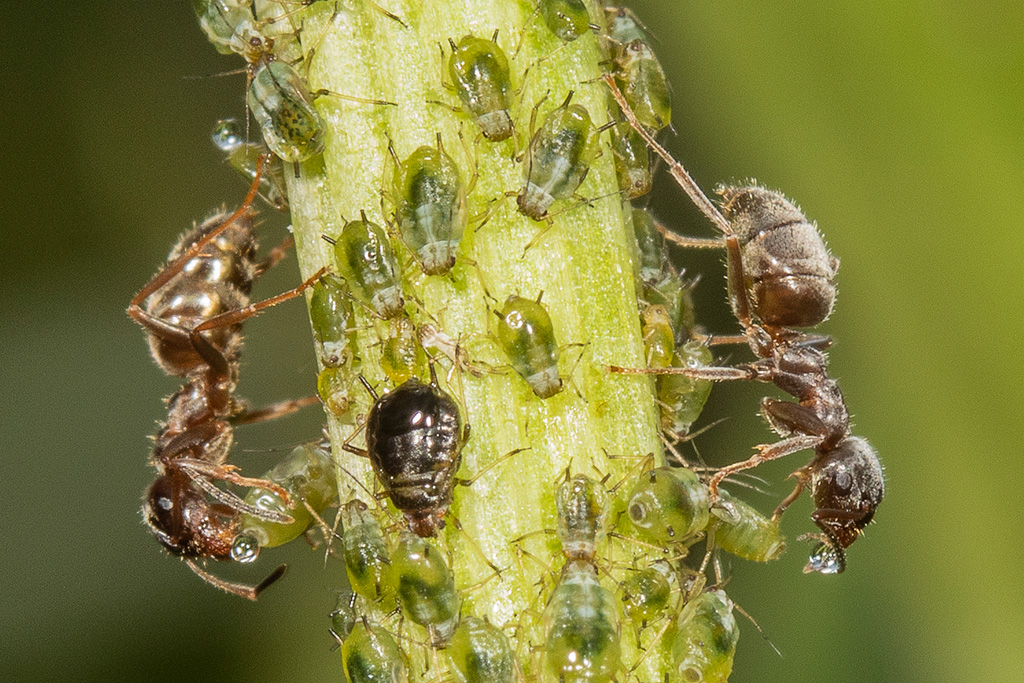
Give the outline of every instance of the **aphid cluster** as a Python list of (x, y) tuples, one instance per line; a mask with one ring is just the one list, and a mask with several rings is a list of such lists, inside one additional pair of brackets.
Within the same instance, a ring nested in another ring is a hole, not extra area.
[[(330, 618), (345, 675), (350, 682), (407, 681), (424, 661), (449, 665), (429, 676), (468, 683), (544, 680), (579, 683), (646, 680), (645, 661), (671, 661), (666, 680), (727, 680), (739, 634), (720, 561), (722, 552), (757, 563), (777, 559), (785, 547), (777, 516), (810, 485), (822, 534), (808, 567), (825, 573), (843, 571), (846, 551), (870, 520), (882, 496), (881, 468), (868, 442), (852, 435), (845, 401), (827, 371), (828, 338), (797, 331), (821, 322), (832, 310), (836, 266), (816, 230), (785, 198), (756, 186), (724, 189), (721, 215), (702, 194), (694, 200), (724, 234), (730, 301), (756, 361), (729, 367), (715, 366), (710, 339), (693, 321), (693, 286), (665, 257), (663, 228), (636, 201), (652, 188), (651, 148), (691, 190), (697, 187), (651, 136), (671, 125), (670, 89), (646, 28), (626, 9), (574, 0), (538, 0), (526, 26), (563, 50), (600, 52), (613, 114), (584, 107), (586, 82), (524, 103), (529, 66), (518, 56), (523, 36), (476, 32), (439, 41), (443, 72), (436, 86), (459, 104), (425, 100), (459, 123), (459, 135), (428, 132), (426, 140), (391, 137), (379, 146), (386, 163), (369, 204), (323, 221), (325, 268), (292, 290), (252, 304), (252, 281), (283, 257), (285, 245), (258, 259), (252, 202), (257, 193), (277, 210), (289, 210), (288, 187), (315, 172), (328, 135), (317, 98), (334, 95), (380, 108), (394, 103), (310, 89), (304, 79), (318, 50), (298, 33), (317, 3), (306, 0), (194, 0), (199, 24), (218, 51), (239, 54), (248, 65), (247, 105), (264, 140), (249, 142), (247, 126), (232, 120), (218, 122), (212, 140), (252, 188), (241, 209), (209, 219), (184, 236), (165, 266), (132, 301), (128, 313), (147, 330), (153, 356), (166, 372), (182, 377), (185, 385), (172, 397), (151, 458), (159, 477), (146, 494), (143, 515), (160, 542), (212, 585), (252, 599), (284, 572), (282, 567), (257, 586), (235, 584), (210, 575), (197, 563), (208, 558), (246, 562), (317, 527), (329, 541), (328, 557), (343, 561), (348, 584)], [(741, 379), (774, 383), (796, 401), (763, 400), (765, 418), (782, 439), (747, 460), (714, 471), (665, 462), (662, 454), (626, 453), (628, 466), (603, 453), (575, 463), (541, 495), (551, 531), (548, 555), (527, 551), (525, 537), (507, 543), (507, 556), (543, 567), (533, 603), (501, 618), (473, 595), (480, 583), (507, 581), (509, 569), (489, 559), (457, 519), (466, 507), (455, 493), (516, 449), (462, 480), (460, 468), (473, 431), (464, 396), (461, 384), (503, 374), (520, 403), (543, 409), (577, 399), (582, 411), (601, 411), (574, 384), (609, 380), (603, 365), (565, 373), (564, 350), (588, 341), (563, 339), (557, 291), (504, 290), (496, 300), (468, 244), (488, 237), (480, 228), (514, 195), (522, 224), (547, 223), (524, 247), (522, 259), (562, 213), (596, 201), (579, 193), (596, 159), (612, 154), (624, 219), (632, 228), (637, 304), (647, 367), (615, 370), (659, 374), (654, 380), (663, 441), (674, 454), (691, 438), (714, 382)], [(350, 436), (332, 456), (322, 444), (299, 445), (261, 478), (244, 477), (228, 461), (235, 424), (282, 415), (309, 401), (294, 401), (250, 412), (236, 396), (243, 321), (306, 290), (317, 361), (317, 393), (331, 420)], [(796, 473), (799, 485), (770, 519), (720, 486), (732, 475), (808, 447), (816, 458)], [(487, 313), (484, 328), (457, 335), (421, 296), (430, 284), (465, 288), (467, 280), (482, 289)], [(505, 155), (521, 182), (494, 197), (482, 196), (470, 159), (481, 149)], [(493, 571), (474, 585), (457, 574), (456, 533)], [(402, 18), (369, 2), (333, 3), (332, 18), (367, 9), (397, 30), (409, 30)], [(323, 515), (333, 506), (341, 508), (333, 526)], [(680, 238), (690, 247), (707, 241)]]

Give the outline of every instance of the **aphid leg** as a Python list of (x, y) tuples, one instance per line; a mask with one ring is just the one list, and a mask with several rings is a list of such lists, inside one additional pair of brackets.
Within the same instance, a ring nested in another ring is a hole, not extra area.
[(501, 571), (483, 552), (478, 545), (464, 529), (461, 523), (455, 515), (448, 511), (446, 518), (451, 520), (452, 524), (463, 537), (467, 544), (473, 549), (474, 553), (488, 565), (497, 576), (501, 577)]
[(352, 102), (382, 106), (391, 106), (398, 107), (397, 103), (391, 101), (360, 97), (341, 93), (325, 89), (319, 89), (310, 93), (314, 99), (324, 96), (329, 96)]
[(231, 594), (254, 601), (267, 588), (283, 576), (286, 570), (287, 565), (281, 565), (259, 584), (255, 586), (227, 581), (219, 578), (204, 570), (192, 559), (186, 559), (185, 562), (194, 573), (206, 582), (213, 586)]
[(506, 453), (479, 470), (469, 479), (464, 479), (456, 477), (454, 480), (458, 485), (466, 486), (470, 486), (474, 483), (484, 474), (499, 464), (517, 454), (532, 449), (529, 447), (515, 449)]
[(708, 482), (710, 502), (714, 505), (719, 498), (718, 487), (725, 478), (735, 473), (756, 467), (762, 463), (777, 459), (806, 449), (814, 448), (821, 443), (822, 438), (817, 436), (798, 435), (783, 440), (773, 444), (760, 446), (757, 452), (747, 460), (729, 465), (718, 470)]

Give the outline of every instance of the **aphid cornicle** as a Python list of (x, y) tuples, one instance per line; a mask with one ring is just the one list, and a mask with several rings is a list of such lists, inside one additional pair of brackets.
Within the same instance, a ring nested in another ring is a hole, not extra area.
[(455, 587), (453, 574), (439, 551), (428, 542), (411, 532), (403, 530), (391, 556), (392, 562), (391, 578), (404, 613), (414, 622), (428, 629), (432, 637), (432, 646), (442, 647), (449, 641), (459, 621), (460, 596)]
[(286, 490), (291, 498), (286, 503), (276, 491), (263, 488), (252, 488), (244, 499), (246, 504), (257, 510), (271, 512), (291, 517), (293, 521), (287, 524), (275, 523), (249, 513), (242, 513), (239, 525), (241, 532), (232, 544), (231, 555), (235, 561), (246, 562), (254, 560), (261, 548), (275, 547), (291, 541), (307, 531), (327, 508), (337, 503), (337, 485), (333, 461), (328, 453), (316, 444), (306, 444), (297, 448), (262, 477)]
[(570, 92), (561, 106), (550, 112), (531, 139), (524, 168), (524, 185), (517, 198), (518, 209), (525, 215), (536, 221), (544, 220), (548, 215), (548, 210), (555, 201), (571, 197), (584, 181), (590, 166), (596, 156), (598, 136), (586, 107), (570, 103), (574, 93)]
[(406, 683), (408, 677), (406, 657), (391, 634), (381, 626), (369, 622), (364, 618), (361, 623), (356, 624), (342, 645), (341, 654), (344, 672), (349, 683)]
[(395, 220), (404, 243), (412, 251), (425, 275), (440, 275), (448, 272), (454, 265), (458, 248), (467, 224), (466, 189), (457, 165), (444, 150), (438, 133), (436, 147), (420, 146), (397, 169), (393, 184), (393, 196), (395, 204)]
[(342, 506), (341, 512), (344, 531), (342, 545), (345, 564), (350, 587), (358, 595), (369, 601), (379, 603), (382, 611), (387, 612), (394, 608), (394, 595), (391, 560), (383, 530), (376, 518), (362, 501), (353, 500)]
[[(435, 536), (444, 526), (444, 517), (451, 502), (456, 473), (461, 462), (461, 450), (468, 437), (468, 428), (455, 401), (433, 381), (426, 385), (414, 377), (374, 402), (367, 418), (366, 429), (367, 454), (377, 476), (395, 507), (403, 513), (410, 530), (422, 537)], [(350, 451), (365, 455), (361, 450), (347, 447)]]
[(295, 69), (285, 62), (263, 57), (251, 77), (248, 93), (249, 107), (262, 132), (267, 145), (278, 157), (287, 162), (300, 162), (322, 153), (325, 143), (325, 128), (323, 120), (313, 103), (313, 98), (304, 81)]
[(666, 545), (685, 542), (707, 526), (710, 505), (707, 490), (693, 471), (684, 468), (662, 467), (646, 472), (640, 476), (628, 499), (626, 512), (634, 527), (644, 536), (657, 543)]
[(561, 391), (562, 383), (558, 369), (558, 349), (550, 316), (539, 300), (535, 301), (511, 294), (506, 301), (501, 311), (496, 313), (498, 320), (497, 338), (515, 370), (527, 383), (539, 398), (546, 399)]
[(508, 61), (504, 52), (493, 39), (487, 39), (466, 35), (457, 45), (450, 41), (452, 52), (448, 64), (449, 73), (457, 93), (464, 106), (475, 119), (483, 134), (489, 141), (496, 142), (509, 138), (514, 130), (510, 112), (512, 104), (512, 86)]
[(400, 315), (405, 310), (398, 265), (387, 234), (381, 226), (367, 219), (365, 213), (361, 213), (361, 219), (347, 222), (338, 236), (330, 240), (334, 245), (334, 252), (339, 274), (345, 278), (354, 296), (386, 319)]
[(590, 20), (587, 8), (582, 0), (540, 0), (540, 11), (548, 28), (561, 40), (567, 42), (572, 42), (589, 30)]
[(677, 620), (677, 628), (671, 647), (677, 678), (673, 680), (707, 683), (726, 683), (731, 672), (739, 635), (739, 630), (733, 612), (733, 603), (721, 589), (701, 593), (686, 604)]
[(446, 649), (456, 683), (512, 683), (515, 679), (515, 668), (514, 655), (508, 638), (500, 629), (477, 617), (470, 616), (462, 618)]
[(215, 146), (226, 154), (226, 161), (249, 185), (255, 179), (260, 158), (265, 156), (269, 157), (263, 167), (259, 185), (260, 196), (273, 208), (279, 211), (287, 211), (289, 206), (283, 166), (279, 158), (271, 154), (265, 144), (258, 142), (246, 142), (242, 128), (236, 119), (224, 119), (217, 122), (211, 137)]
[(779, 521), (768, 518), (746, 503), (732, 496), (724, 490), (720, 492), (721, 499), (729, 504), (728, 508), (714, 508), (709, 526), (709, 532), (716, 547), (744, 559), (760, 562), (765, 562), (779, 558), (785, 550), (785, 541), (780, 529)]
[(607, 683), (613, 680), (619, 668), (621, 655), (619, 628), (620, 620), (618, 604), (613, 593), (600, 585), (596, 568), (587, 561), (569, 561), (563, 569), (560, 579), (550, 598), (544, 613), (545, 656), (548, 669), (559, 683)]

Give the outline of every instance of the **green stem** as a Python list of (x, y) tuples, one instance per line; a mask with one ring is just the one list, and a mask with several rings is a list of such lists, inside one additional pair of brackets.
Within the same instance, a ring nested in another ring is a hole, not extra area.
[[(296, 246), (304, 278), (332, 262), (332, 251), (321, 235), (336, 236), (345, 221), (365, 211), (370, 219), (385, 225), (392, 208), (385, 195), (395, 166), (387, 151), (389, 140), (401, 160), (421, 145), (434, 145), (437, 133), (473, 188), (469, 196), (470, 216), (490, 216), (483, 224), (471, 221), (451, 275), (425, 277), (396, 240), (404, 265), (407, 308), (416, 324), (431, 323), (462, 343), (474, 365), (499, 370), (478, 377), (443, 360), (438, 373), (463, 405), (472, 430), (459, 475), (468, 478), (513, 449), (529, 449), (497, 464), (469, 487), (457, 486), (451, 512), (462, 522), (464, 536), (449, 524), (437, 543), (449, 552), (463, 599), (463, 613), (481, 616), (516, 636), (520, 665), (530, 677), (540, 668), (540, 615), (561, 563), (557, 541), (548, 533), (519, 538), (555, 526), (554, 489), (567, 468), (607, 480), (608, 489), (637, 465), (640, 454), (661, 454), (651, 382), (645, 377), (609, 376), (605, 365), (645, 365), (630, 244), (633, 235), (619, 198), (607, 133), (601, 134), (601, 152), (579, 193), (596, 199), (590, 204), (557, 202), (551, 228), (522, 216), (506, 193), (517, 193), (523, 182), (523, 163), (515, 158), (527, 148), (534, 105), (538, 122), (574, 89), (573, 102), (586, 106), (597, 126), (608, 120), (607, 95), (599, 79), (604, 52), (593, 32), (565, 45), (551, 34), (530, 3), (513, 0), (469, 0), (432, 3), (391, 1), (386, 8), (403, 18), (408, 28), (364, 3), (337, 3), (357, 7), (332, 16), (332, 3), (314, 4), (305, 20), (302, 41), (309, 62), (309, 87), (397, 103), (395, 107), (365, 104), (325, 95), (316, 104), (328, 124), (325, 154), (304, 164), (288, 182)], [(511, 62), (517, 101), (515, 139), (494, 144), (482, 138), (471, 117), (430, 101), (458, 104), (456, 96), (444, 87), (442, 50), (468, 33), (487, 38), (495, 31)], [(535, 299), (541, 291), (563, 350), (560, 371), (571, 378), (563, 392), (541, 401), (512, 370), (489, 334), (494, 308), (512, 293)], [(375, 490), (373, 475), (366, 460), (342, 453), (341, 444), (352, 435), (354, 419), (328, 421), (335, 454), (347, 472), (338, 477), (343, 501)], [(386, 386), (379, 364), (378, 322), (363, 314), (366, 333), (360, 334), (360, 371), (373, 385)], [(612, 538), (601, 545), (602, 563), (627, 560), (644, 551)], [(623, 679), (638, 657), (634, 626), (623, 624)], [(662, 680), (662, 647), (636, 672), (642, 680)], [(466, 542), (469, 537), (503, 571), (498, 577)], [(403, 635), (425, 642), (425, 632), (405, 621)], [(439, 670), (415, 670), (412, 680), (438, 680)], [(366, 414), (369, 399), (359, 391), (354, 414)], [(524, 255), (524, 247), (546, 228), (547, 232)], [(414, 668), (432, 657), (412, 654)], [(599, 7), (590, 6), (592, 19), (603, 17)]]

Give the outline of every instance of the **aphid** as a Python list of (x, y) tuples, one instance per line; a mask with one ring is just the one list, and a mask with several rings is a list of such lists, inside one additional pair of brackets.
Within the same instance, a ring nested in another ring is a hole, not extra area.
[(272, 155), (264, 143), (246, 142), (239, 122), (233, 118), (218, 121), (212, 134), (212, 139), (216, 147), (227, 155), (226, 161), (249, 185), (255, 179), (260, 157), (268, 156), (261, 175), (259, 188), (260, 196), (273, 208), (280, 211), (287, 211), (289, 207), (283, 165), (278, 157)]
[(339, 273), (345, 278), (352, 290), (353, 295), (383, 318), (393, 318), (405, 311), (398, 266), (387, 233), (378, 225), (368, 220), (365, 213), (361, 213), (361, 220), (347, 221), (338, 237), (327, 241), (334, 243), (334, 251)]
[(497, 339), (516, 372), (526, 381), (537, 396), (545, 400), (561, 391), (562, 383), (558, 369), (558, 348), (550, 315), (540, 301), (540, 297), (535, 301), (511, 294), (506, 301), (501, 311), (496, 313), (498, 320)]
[(589, 29), (590, 23), (589, 13), (583, 0), (540, 0), (540, 11), (548, 28), (561, 40), (565, 42), (572, 42), (582, 35)]
[(594, 565), (585, 561), (569, 561), (564, 568), (559, 582), (552, 594), (544, 613), (545, 653), (547, 667), (559, 683), (607, 683), (614, 679), (619, 668), (621, 654), (619, 629), (620, 623), (619, 608), (613, 592), (601, 586)]
[(250, 50), (249, 41), (252, 36), (258, 36), (259, 32), (253, 12), (251, 0), (192, 0), (192, 4), (201, 28), (218, 51), (223, 54), (233, 53), (244, 55)]
[(424, 273), (428, 275), (440, 275), (446, 273), (454, 266), (457, 250), (467, 224), (466, 189), (456, 164), (444, 150), (438, 133), (436, 147), (422, 146), (416, 149), (405, 162), (399, 164), (393, 182), (393, 195), (395, 203), (395, 219), (404, 243), (414, 254)]
[(392, 582), (404, 612), (412, 621), (425, 627), (431, 632), (432, 645), (442, 648), (451, 638), (459, 621), (460, 596), (455, 587), (453, 574), (439, 551), (423, 539), (409, 531), (403, 531), (392, 554)]
[(457, 404), (436, 382), (434, 377), (429, 385), (412, 378), (386, 395), (376, 398), (366, 421), (366, 451), (347, 445), (346, 450), (369, 457), (374, 471), (395, 507), (403, 513), (410, 530), (422, 537), (433, 537), (444, 527), (444, 517), (451, 502), (456, 473), (461, 462), (461, 451), (469, 435)]
[[(695, 378), (682, 374), (659, 375), (657, 382), (658, 399), (661, 411), (662, 431), (678, 437), (686, 436), (700, 415), (712, 389), (713, 382), (706, 379)], [(701, 368), (710, 366), (713, 361), (712, 353), (706, 344), (696, 341), (690, 341), (676, 348), (670, 368)]]
[(672, 363), (675, 353), (675, 335), (668, 312), (663, 305), (648, 305), (641, 311), (641, 331), (644, 343), (647, 366), (653, 368), (667, 367)]
[[(157, 434), (151, 461), (160, 475), (144, 496), (143, 517), (161, 544), (171, 552), (183, 558), (197, 575), (218, 588), (251, 599), (284, 572), (282, 567), (256, 588), (214, 578), (195, 563), (196, 558), (230, 559), (232, 544), (238, 533), (239, 513), (245, 512), (269, 522), (292, 523), (291, 516), (257, 509), (212, 482), (220, 480), (238, 485), (271, 489), (288, 502), (289, 492), (271, 481), (240, 476), (227, 462), (233, 435), (232, 421), (266, 419), (289, 413), (305, 403), (296, 401), (271, 406), (259, 412), (246, 413), (234, 397), (241, 347), (241, 323), (266, 308), (301, 294), (322, 272), (291, 290), (255, 304), (249, 303), (253, 279), (284, 256), (280, 247), (262, 262), (256, 260), (251, 203), (259, 187), (256, 179), (242, 207), (230, 215), (216, 215), (183, 236), (169, 257), (169, 262), (130, 302), (128, 314), (147, 330), (153, 357), (168, 374), (185, 377), (188, 382), (169, 399), (167, 421)], [(207, 495), (219, 501), (211, 504)]]
[(517, 198), (519, 211), (537, 222), (548, 217), (548, 210), (555, 201), (571, 197), (584, 181), (590, 165), (596, 157), (598, 136), (587, 110), (584, 106), (570, 104), (573, 95), (570, 91), (563, 104), (548, 114), (541, 126), (533, 135), (527, 153), (524, 177), (524, 185)]
[[(721, 468), (708, 482), (711, 501), (717, 501), (719, 484), (730, 475), (805, 449), (815, 449), (815, 459), (795, 473), (797, 486), (775, 511), (776, 520), (810, 483), (817, 507), (812, 518), (823, 532), (805, 570), (839, 574), (845, 567), (845, 551), (860, 535), (884, 497), (884, 475), (874, 449), (865, 440), (851, 435), (849, 412), (837, 383), (829, 377), (826, 352), (831, 339), (790, 329), (819, 323), (830, 314), (835, 294), (834, 275), (839, 262), (829, 254), (816, 227), (782, 196), (756, 187), (723, 190), (729, 220), (713, 206), (681, 164), (673, 159), (641, 126), (611, 78), (604, 78), (631, 125), (669, 166), (673, 176), (695, 204), (723, 234), (727, 252), (729, 297), (746, 342), (759, 360), (730, 368), (687, 368), (675, 371), (694, 379), (717, 381), (753, 380), (772, 383), (798, 400), (794, 402), (764, 398), (761, 409), (768, 424), (783, 440), (760, 448), (756, 454), (744, 461)], [(672, 239), (685, 245), (706, 246), (706, 241), (687, 238)], [(653, 370), (666, 374), (673, 369)]]
[(512, 85), (507, 57), (496, 41), (496, 34), (490, 40), (467, 35), (457, 45), (449, 39), (452, 51), (448, 64), (449, 73), (457, 93), (464, 106), (475, 119), (483, 134), (489, 141), (496, 142), (509, 138), (514, 130), (510, 113), (512, 96)]
[(251, 77), (248, 92), (248, 105), (262, 132), (267, 145), (278, 157), (287, 162), (300, 162), (322, 153), (325, 143), (325, 123), (313, 103), (313, 97), (302, 78), (293, 67), (282, 61), (266, 59), (261, 59)]
[(626, 508), (627, 515), (635, 528), (644, 536), (653, 542), (664, 545), (683, 543), (708, 526), (709, 505), (707, 489), (693, 471), (684, 468), (662, 467), (650, 470), (641, 475), (629, 496)]
[(355, 325), (353, 309), (345, 282), (330, 274), (324, 274), (313, 286), (309, 304), (310, 316), (316, 345), (321, 363), (326, 367), (338, 367), (352, 363), (355, 351), (354, 333)]
[(499, 629), (487, 622), (476, 617), (470, 616), (462, 618), (446, 649), (456, 683), (512, 683), (515, 679), (515, 665), (513, 652), (508, 637)]
[(371, 623), (364, 617), (361, 623), (355, 627), (344, 641), (341, 650), (343, 669), (349, 683), (406, 683), (408, 679), (406, 656), (389, 632), (382, 627)]
[(706, 683), (726, 683), (731, 672), (739, 635), (739, 630), (733, 612), (733, 603), (722, 590), (712, 590), (699, 594), (687, 603), (678, 617), (677, 628), (671, 647), (673, 662), (678, 680)]
[[(652, 215), (646, 209), (632, 208), (631, 217), (635, 240), (636, 252), (637, 273), (638, 277), (645, 285), (656, 282), (662, 278), (665, 263), (664, 246), (664, 240), (658, 231)], [(649, 301), (649, 303), (662, 304), (662, 301)]]
[(709, 527), (709, 535), (713, 540), (715, 546), (744, 559), (760, 562), (765, 562), (779, 558), (785, 550), (785, 541), (780, 529), (779, 521), (764, 516), (750, 505), (730, 495), (724, 490), (720, 492), (722, 500), (730, 504), (728, 508), (712, 508), (712, 518)]
[(335, 607), (329, 614), (331, 621), (330, 631), (341, 645), (360, 621), (356, 612), (357, 595), (347, 590), (338, 592), (338, 597)]
[(654, 562), (650, 567), (634, 572), (620, 584), (624, 614), (636, 623), (647, 623), (663, 613), (668, 605), (672, 592), (671, 580), (672, 568), (666, 561), (661, 560)]
[(390, 332), (388, 338), (384, 339), (380, 362), (382, 369), (394, 385), (400, 385), (413, 378), (422, 376), (426, 368), (427, 360), (425, 351), (418, 338), (417, 332), (411, 320), (403, 315), (389, 321)]
[(588, 476), (581, 474), (577, 474), (561, 483), (557, 488), (555, 498), (558, 522), (557, 533), (562, 546), (562, 551), (568, 562), (583, 560), (593, 562), (596, 554), (596, 545), (604, 536), (607, 505), (606, 497), (600, 485)]
[(350, 587), (357, 594), (370, 601), (380, 603), (382, 611), (390, 611), (394, 604), (394, 593), (392, 579), (392, 567), (390, 555), (383, 531), (377, 519), (362, 501), (352, 500), (344, 505), (341, 510), (343, 530), (343, 555)]
[(624, 95), (640, 122), (651, 130), (660, 130), (671, 124), (671, 95), (668, 82), (660, 63), (647, 41), (637, 39), (616, 46), (613, 58), (616, 64), (615, 77)]
[(315, 444), (306, 444), (296, 448), (283, 460), (262, 477), (282, 488), (290, 494), (287, 501), (275, 490), (258, 487), (251, 489), (245, 499), (245, 503), (255, 509), (289, 517), (294, 521), (287, 524), (272, 522), (248, 512), (242, 514), (239, 524), (242, 533), (232, 542), (231, 558), (239, 562), (249, 562), (255, 560), (261, 548), (275, 547), (290, 542), (305, 532), (320, 519), (324, 510), (337, 503), (338, 493), (333, 461), (327, 452)]
[(331, 414), (339, 418), (347, 414), (353, 405), (352, 389), (356, 375), (351, 367), (346, 366), (332, 367), (328, 366), (321, 370), (317, 377), (317, 393), (324, 405)]
[(620, 122), (611, 128), (612, 151), (619, 186), (624, 198), (629, 200), (636, 199), (649, 193), (653, 185), (649, 150), (643, 140), (626, 122)]

